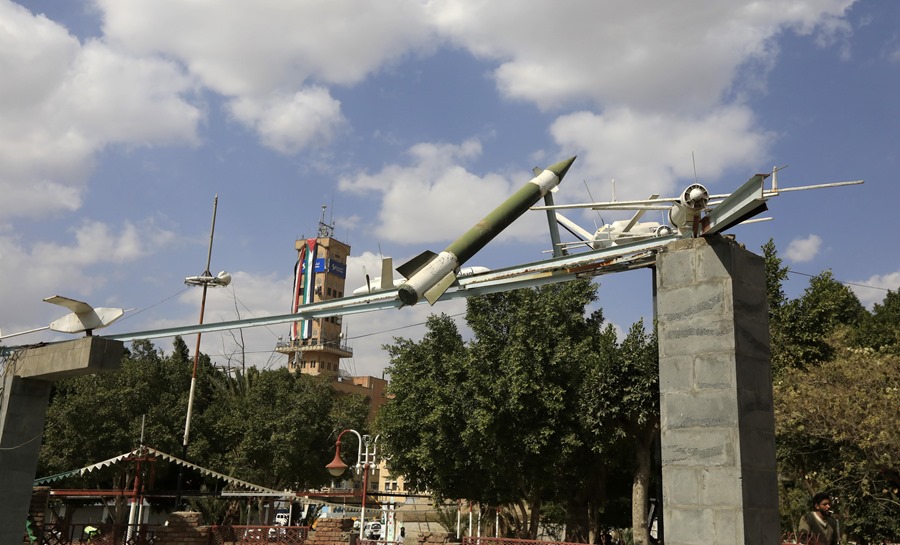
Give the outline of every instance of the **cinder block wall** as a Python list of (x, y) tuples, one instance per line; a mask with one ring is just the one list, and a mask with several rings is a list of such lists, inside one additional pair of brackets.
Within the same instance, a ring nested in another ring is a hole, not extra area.
[(683, 240), (671, 244), (657, 257), (656, 302), (659, 336), (664, 536), (666, 545), (773, 545), (780, 543), (771, 370), (764, 263), (763, 258), (748, 251), (732, 240), (719, 236)]

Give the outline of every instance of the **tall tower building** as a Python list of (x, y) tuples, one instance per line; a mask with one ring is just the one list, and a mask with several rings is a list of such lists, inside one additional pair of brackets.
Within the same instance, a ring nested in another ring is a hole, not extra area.
[[(323, 208), (316, 238), (297, 240), (295, 246), (299, 254), (295, 267), (292, 300), (292, 312), (296, 312), (301, 305), (344, 297), (346, 274), (350, 246), (333, 238), (333, 225), (325, 224), (325, 205)], [(312, 319), (292, 323), (289, 341), (279, 340), (275, 351), (288, 355), (288, 367), (289, 371), (315, 375), (324, 374), (339, 375), (340, 359), (352, 357), (352, 350), (344, 344), (342, 336), (342, 316)]]

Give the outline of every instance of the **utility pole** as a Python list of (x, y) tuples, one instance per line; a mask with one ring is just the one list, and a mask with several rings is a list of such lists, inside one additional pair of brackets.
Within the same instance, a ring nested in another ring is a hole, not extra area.
[[(207, 292), (209, 285), (226, 287), (231, 282), (231, 276), (226, 272), (220, 272), (217, 276), (213, 276), (210, 271), (211, 256), (214, 237), (217, 208), (218, 194), (214, 198), (213, 210), (206, 266), (203, 273), (198, 276), (189, 277), (185, 278), (185, 284), (191, 286), (201, 286), (202, 290), (199, 325), (203, 325)], [(186, 460), (190, 433), (190, 429), (197, 379), (201, 337), (202, 333), (198, 332), (196, 342), (192, 373), (183, 439), (182, 452), (182, 459)], [(176, 509), (181, 503), (181, 497), (183, 481), (183, 466), (179, 466), (179, 471), (176, 496)]]

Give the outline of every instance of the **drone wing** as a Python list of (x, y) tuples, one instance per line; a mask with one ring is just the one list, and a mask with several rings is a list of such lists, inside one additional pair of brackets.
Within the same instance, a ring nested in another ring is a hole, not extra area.
[(49, 329), (56, 331), (68, 333), (88, 332), (108, 326), (120, 318), (124, 313), (124, 309), (114, 308), (94, 308), (87, 303), (62, 296), (57, 295), (43, 299), (46, 302), (62, 306), (72, 311), (72, 312), (51, 323)]
[(533, 206), (530, 210), (552, 210), (573, 209), (616, 210), (668, 210), (672, 205), (680, 200), (676, 197), (664, 197), (666, 198), (629, 200), (605, 201), (547, 206)]
[[(633, 216), (623, 229), (621, 233), (628, 233), (640, 219), (646, 211), (646, 209), (639, 209)], [(654, 194), (649, 197), (650, 201), (657, 199), (659, 196), (659, 194)]]
[(65, 307), (77, 314), (86, 313), (91, 313), (94, 309), (90, 305), (84, 302), (58, 295), (56, 295), (43, 299), (43, 301)]

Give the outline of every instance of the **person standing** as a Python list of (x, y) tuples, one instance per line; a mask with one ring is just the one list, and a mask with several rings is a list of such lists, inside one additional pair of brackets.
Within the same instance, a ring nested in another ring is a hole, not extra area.
[(831, 499), (828, 494), (819, 492), (812, 498), (814, 510), (801, 517), (798, 527), (801, 542), (810, 545), (839, 545), (839, 539), (837, 523), (831, 512)]

